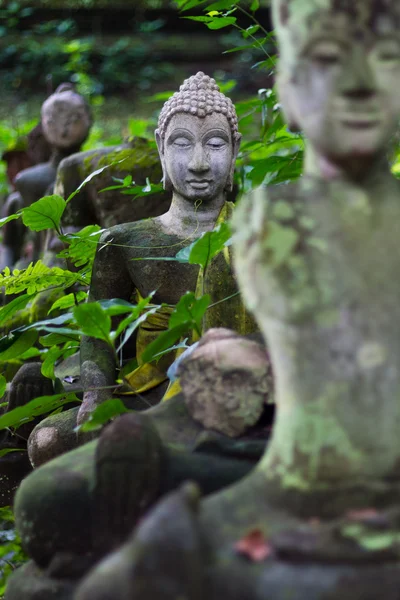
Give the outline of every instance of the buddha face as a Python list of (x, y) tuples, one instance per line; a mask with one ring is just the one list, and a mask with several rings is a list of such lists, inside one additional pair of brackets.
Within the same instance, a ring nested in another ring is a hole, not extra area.
[(188, 200), (199, 200), (210, 201), (220, 196), (231, 183), (235, 161), (238, 149), (232, 140), (232, 133), (227, 119), (223, 114), (214, 113), (201, 117), (186, 113), (178, 113), (173, 116), (168, 124), (163, 142), (157, 133), (156, 137), (164, 173), (164, 182), (169, 181), (175, 193)]
[(294, 23), (294, 13), (286, 28), (290, 33), (292, 57), (285, 49), (286, 59), (282, 61), (281, 72), (278, 82), (283, 108), (289, 122), (303, 131), (314, 148), (331, 160), (341, 162), (350, 157), (370, 157), (385, 152), (390, 137), (397, 128), (400, 115), (400, 94), (398, 88), (400, 81), (400, 33), (398, 8), (392, 8), (395, 2), (378, 4), (372, 0), (365, 0), (357, 5), (357, 0), (352, 0), (353, 11), (346, 6), (328, 10), (314, 9), (311, 14), (307, 14), (307, 23), (302, 23), (302, 31)]
[(42, 124), (44, 133), (48, 141), (54, 146), (61, 149), (67, 149), (80, 144), (86, 139), (91, 125), (91, 120), (89, 112), (82, 98), (75, 93), (67, 91), (62, 93), (51, 95), (43, 105), (42, 112)]

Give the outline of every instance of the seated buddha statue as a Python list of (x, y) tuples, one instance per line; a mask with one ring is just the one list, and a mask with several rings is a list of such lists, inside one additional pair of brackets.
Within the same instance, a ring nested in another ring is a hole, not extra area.
[[(232, 186), (235, 159), (239, 148), (240, 137), (235, 110), (231, 100), (221, 93), (214, 80), (200, 72), (184, 82), (179, 91), (166, 102), (160, 114), (156, 136), (156, 140), (162, 164), (164, 188), (172, 193), (171, 206), (165, 214), (155, 218), (114, 226), (102, 235), (94, 262), (89, 301), (119, 298), (126, 300), (145, 298), (154, 291), (153, 302), (173, 307), (185, 292), (196, 290), (199, 271), (199, 266), (153, 259), (175, 256), (180, 249), (188, 245), (203, 233), (214, 228), (218, 220), (228, 218), (233, 206), (225, 200), (226, 193)], [(78, 442), (74, 427), (86, 420), (92, 411), (105, 400), (109, 399), (117, 377), (117, 367), (114, 356), (109, 347), (100, 340), (84, 337), (81, 343), (81, 384), (84, 391), (83, 402), (80, 408), (45, 419), (33, 432), (29, 441), (29, 450), (32, 463), (36, 466), (66, 450), (74, 448)], [(168, 384), (166, 372), (174, 357), (166, 356), (156, 364), (143, 364), (127, 377), (132, 393), (123, 396), (133, 408), (144, 408), (160, 400)], [(254, 323), (236, 297), (212, 309), (207, 317), (207, 328), (222, 326), (228, 327), (240, 333), (248, 333), (256, 328)], [(216, 259), (221, 268), (213, 267), (214, 277), (206, 277), (203, 290), (210, 294), (212, 302), (231, 295), (238, 288), (230, 267), (222, 253)], [(164, 307), (141, 326), (127, 351), (139, 357), (148, 343), (166, 329), (173, 308)], [(54, 428), (58, 431), (56, 436), (44, 436), (39, 432), (44, 428), (47, 432)], [(224, 272), (223, 281), (217, 276)]]
[(256, 600), (305, 600), (398, 598), (400, 582), (398, 547), (400, 532), (400, 350), (399, 267), (400, 182), (391, 173), (388, 157), (393, 134), (400, 119), (400, 6), (398, 0), (273, 0), (273, 15), (280, 52), (278, 86), (283, 112), (291, 128), (305, 132), (304, 176), (295, 183), (255, 191), (242, 201), (235, 216), (236, 271), (247, 305), (253, 311), (269, 347), (274, 368), (277, 414), (270, 443), (257, 467), (238, 483), (200, 501), (196, 489), (185, 487), (162, 501), (143, 521), (130, 540), (93, 569), (75, 595), (75, 600), (134, 598), (138, 600), (218, 598)]
[[(2, 216), (6, 217), (21, 208), (28, 206), (47, 194), (51, 194), (56, 176), (57, 168), (61, 160), (73, 152), (77, 152), (89, 134), (92, 119), (89, 107), (84, 98), (75, 91), (73, 84), (63, 83), (43, 103), (41, 111), (41, 124), (43, 133), (52, 150), (50, 158), (47, 162), (37, 164), (19, 172), (14, 179), (15, 188), (19, 195), (13, 194), (2, 210)], [(13, 236), (15, 228), (15, 221), (11, 221), (3, 227), (3, 243), (0, 264), (1, 270), (6, 266), (12, 267), (19, 260), (22, 252), (24, 237), (20, 235), (20, 244), (16, 245)], [(36, 260), (43, 249), (44, 241), (41, 235), (35, 235), (33, 242), (32, 260)]]

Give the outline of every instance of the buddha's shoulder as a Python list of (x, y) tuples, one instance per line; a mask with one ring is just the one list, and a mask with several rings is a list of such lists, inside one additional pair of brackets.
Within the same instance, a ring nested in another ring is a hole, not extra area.
[(152, 218), (144, 219), (138, 221), (120, 224), (111, 227), (103, 231), (100, 241), (104, 243), (113, 240), (114, 242), (123, 243), (145, 236), (151, 236), (158, 233), (159, 229), (156, 219)]

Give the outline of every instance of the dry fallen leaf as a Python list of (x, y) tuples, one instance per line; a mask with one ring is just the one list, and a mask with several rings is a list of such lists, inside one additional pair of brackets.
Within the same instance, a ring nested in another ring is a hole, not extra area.
[(251, 531), (233, 545), (238, 553), (243, 555), (255, 562), (261, 562), (271, 555), (272, 551), (272, 546), (268, 543), (261, 530), (256, 529)]

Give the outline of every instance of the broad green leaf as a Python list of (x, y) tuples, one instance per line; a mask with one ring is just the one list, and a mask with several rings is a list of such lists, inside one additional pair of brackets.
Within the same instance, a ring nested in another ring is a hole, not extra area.
[(102, 308), (110, 317), (128, 313), (136, 309), (136, 305), (134, 305), (127, 301), (121, 299), (115, 298), (117, 299), (103, 300), (99, 301), (99, 303)]
[(39, 338), (39, 342), (45, 347), (49, 347), (53, 346), (67, 343), (72, 341), (79, 342), (79, 335), (75, 335), (71, 333), (60, 333), (51, 333), (47, 335), (43, 336)]
[(250, 9), (253, 13), (254, 12), (259, 9), (260, 3), (259, 5), (259, 0), (252, 0), (250, 7)]
[(69, 261), (77, 267), (81, 267), (87, 263), (92, 264), (95, 256), (99, 240), (101, 235), (104, 230), (97, 225), (90, 225), (77, 232), (78, 233), (68, 234), (60, 238), (68, 244), (68, 247), (60, 252), (57, 256), (65, 259)]
[(123, 402), (119, 399), (110, 399), (101, 403), (91, 414), (88, 420), (75, 429), (78, 431), (86, 432), (96, 430), (100, 428), (109, 421), (117, 416), (130, 412), (125, 406)]
[(73, 322), (74, 316), (72, 312), (68, 313), (65, 313), (57, 317), (36, 322), (30, 325), (24, 327), (20, 330), (31, 330), (29, 329), (45, 330), (49, 326), (54, 328), (58, 326), (69, 322)]
[(70, 308), (74, 306), (78, 303), (86, 299), (87, 297), (87, 292), (80, 291), (75, 294), (73, 293), (63, 296), (55, 301), (48, 312), (49, 314), (53, 311), (57, 309), (64, 310)]
[(46, 196), (35, 202), (21, 211), (24, 225), (33, 231), (40, 231), (48, 229), (54, 229), (59, 232), (60, 230), (60, 223), (66, 204), (65, 200), (61, 196), (55, 195)]
[(4, 396), (6, 389), (7, 382), (4, 376), (2, 375), (0, 375), (0, 398), (2, 398)]
[(20, 357), (23, 354), (33, 346), (37, 339), (38, 335), (37, 331), (33, 330), (25, 331), (16, 330), (11, 332), (0, 340), (0, 361), (6, 361)]
[(52, 379), (55, 377), (54, 373), (54, 369), (56, 361), (61, 357), (63, 353), (63, 349), (57, 346), (53, 346), (47, 351), (43, 362), (41, 368), (41, 372), (43, 376)]
[(83, 333), (88, 336), (103, 340), (110, 344), (111, 318), (101, 307), (97, 302), (89, 302), (75, 307), (73, 311), (75, 318)]
[(10, 453), (15, 452), (27, 452), (27, 450), (23, 448), (6, 448), (8, 449), (4, 449), (0, 450), (0, 458)]
[(205, 24), (207, 27), (212, 30), (218, 30), (234, 24), (235, 24), (237, 19), (234, 17), (219, 17), (214, 19), (210, 22)]
[(220, 224), (217, 228), (210, 232), (204, 233), (193, 245), (190, 252), (189, 260), (190, 264), (198, 264), (205, 270), (214, 256), (215, 257), (224, 248), (231, 236), (231, 232), (229, 224), (225, 222)]
[(21, 217), (21, 213), (17, 213), (19, 214), (13, 214), (6, 217), (0, 219), (0, 227), (13, 220), (15, 220)]
[(48, 396), (44, 396), (37, 398), (22, 406), (16, 408), (0, 416), (0, 430), (10, 427), (18, 428), (19, 426), (32, 420), (37, 416), (48, 413), (56, 409), (65, 404), (73, 402), (80, 402), (74, 393), (64, 393)]
[(219, 11), (229, 9), (235, 4), (232, 0), (219, 0), (207, 6), (207, 11)]
[(211, 301), (210, 296), (206, 294), (197, 300), (193, 292), (188, 292), (181, 297), (172, 314), (169, 321), (169, 327), (173, 328), (185, 323), (191, 323), (200, 329), (202, 319)]
[(156, 359), (157, 355), (164, 353), (167, 349), (171, 349), (181, 337), (189, 332), (191, 328), (191, 324), (187, 322), (188, 323), (182, 323), (176, 327), (170, 328), (166, 331), (160, 334), (157, 338), (147, 346), (140, 358), (145, 363), (151, 362)]
[(247, 39), (248, 37), (252, 36), (260, 29), (260, 25), (259, 24), (255, 24), (250, 26), (244, 31), (242, 33), (243, 38)]
[(6, 321), (12, 317), (16, 312), (25, 308), (31, 299), (32, 300), (35, 296), (35, 294), (24, 294), (19, 296), (4, 306), (0, 310), (0, 323)]

